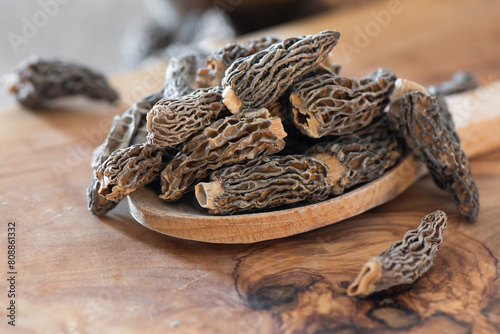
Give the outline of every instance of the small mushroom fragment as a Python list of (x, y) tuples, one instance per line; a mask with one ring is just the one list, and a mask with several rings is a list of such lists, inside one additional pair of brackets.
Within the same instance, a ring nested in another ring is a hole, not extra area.
[(183, 143), (190, 137), (212, 123), (213, 119), (216, 119), (222, 111), (227, 109), (222, 102), (222, 88), (219, 87), (199, 89), (188, 95), (175, 98), (165, 98), (159, 101), (151, 110), (147, 116), (148, 141), (157, 145), (171, 147)]
[(202, 57), (201, 54), (194, 53), (179, 57), (175, 57), (170, 59), (165, 72), (165, 80), (163, 92), (163, 97), (168, 98), (177, 98), (192, 93), (195, 89), (196, 74), (200, 65)]
[(252, 160), (245, 164), (234, 165), (212, 173), (209, 183), (198, 183), (195, 188), (196, 198), (201, 206), (209, 209), (210, 214), (229, 214), (248, 210), (274, 207), (306, 200), (312, 202), (322, 201), (329, 196), (332, 184), (326, 176), (328, 169), (324, 164), (314, 158), (298, 155), (291, 155), (287, 156), (265, 156)]
[(139, 144), (113, 152), (97, 169), (95, 173), (97, 179), (100, 183), (99, 194), (107, 199), (115, 202), (119, 202), (126, 196), (137, 189), (138, 187), (152, 182), (159, 174), (161, 167), (163, 157), (167, 152), (165, 148), (156, 145), (148, 144)]
[(293, 85), (290, 100), (292, 104), (294, 117), (293, 122), (304, 134), (313, 138), (318, 138), (328, 135), (342, 135), (351, 133), (370, 124), (374, 118), (380, 115), (389, 101), (389, 97), (397, 77), (388, 69), (379, 69), (362, 79), (353, 79), (339, 76), (335, 74), (327, 73), (309, 77)]
[(312, 70), (326, 58), (339, 39), (340, 33), (336, 31), (327, 30), (315, 35), (296, 37), (286, 39), (250, 56), (236, 59), (226, 71), (222, 84), (224, 88), (224, 102), (232, 113), (237, 113), (246, 108), (258, 108), (267, 107), (275, 101), (299, 78)]
[(12, 85), (9, 89), (9, 92), (16, 95), (17, 101), (27, 108), (35, 109), (40, 108), (47, 107), (47, 102), (62, 97), (81, 95), (91, 99), (113, 102), (117, 100), (119, 96), (115, 90), (109, 85), (105, 77), (101, 74), (85, 66), (71, 63), (64, 61), (51, 61), (43, 60), (35, 56), (30, 58), (22, 63), (20, 67), (16, 72), (14, 81)]
[(201, 68), (198, 72), (196, 81), (199, 88), (206, 87), (220, 86), (226, 70), (236, 59), (249, 56), (267, 48), (273, 44), (281, 42), (281, 39), (275, 36), (264, 36), (259, 38), (247, 41), (241, 44), (234, 43), (230, 43), (224, 47), (216, 51), (211, 55), (206, 58), (206, 63), (207, 67)]
[(336, 195), (340, 195), (350, 188), (360, 183), (371, 181), (383, 175), (387, 169), (395, 165), (401, 158), (404, 152), (404, 146), (399, 143), (396, 134), (390, 129), (387, 119), (384, 117), (368, 127), (349, 135), (338, 137), (334, 140), (329, 142), (316, 144), (304, 153), (325, 163), (329, 168), (328, 177), (332, 182), (332, 194)]
[[(460, 213), (474, 223), (479, 213), (479, 192), (473, 179), (470, 165), (466, 156), (461, 148), (458, 136), (454, 130), (451, 118), (447, 110), (443, 109), (444, 101), (439, 101), (440, 97), (432, 97), (426, 93), (419, 91), (415, 91), (404, 94), (403, 98), (396, 99), (392, 102), (388, 114), (392, 126), (403, 137), (415, 156), (426, 164), (434, 180), (439, 187), (447, 190), (453, 199)], [(395, 92), (396, 97), (402, 95)], [(398, 87), (404, 85), (397, 83)]]
[(385, 290), (398, 285), (409, 284), (421, 277), (433, 264), (434, 258), (443, 241), (443, 232), (447, 226), (447, 215), (442, 211), (438, 210), (423, 217), (420, 226), (415, 230), (410, 230), (404, 235), (403, 240), (392, 244), (389, 250), (383, 252), (367, 261), (354, 281), (347, 289), (348, 296), (367, 296), (375, 292)]
[(161, 198), (167, 201), (175, 201), (186, 193), (194, 182), (207, 176), (209, 172), (228, 164), (242, 162), (263, 155), (270, 155), (283, 149), (285, 143), (283, 139), (286, 135), (280, 119), (276, 117), (271, 117), (266, 109), (261, 109), (254, 111), (249, 111), (244, 114), (229, 116), (213, 123), (186, 143), (181, 151), (172, 159), (161, 173), (162, 194)]
[(465, 71), (461, 71), (456, 73), (455, 73), (451, 79), (436, 86), (432, 86), (428, 87), (428, 90), (431, 95), (441, 95), (443, 96), (455, 94), (475, 89), (479, 86), (476, 78), (472, 73)]
[[(114, 151), (125, 148), (138, 141), (144, 142), (146, 138), (142, 141), (140, 128), (146, 123), (146, 114), (158, 100), (162, 98), (163, 94), (161, 89), (161, 91), (145, 96), (142, 100), (136, 103), (124, 113), (114, 116), (110, 131), (103, 143), (94, 150), (91, 165), (94, 173), (98, 166), (108, 158)], [(93, 173), (91, 178), (91, 182), (87, 190), (88, 209), (94, 214), (98, 216), (103, 216), (117, 204), (108, 200), (99, 194), (100, 182), (95, 178), (95, 174)]]

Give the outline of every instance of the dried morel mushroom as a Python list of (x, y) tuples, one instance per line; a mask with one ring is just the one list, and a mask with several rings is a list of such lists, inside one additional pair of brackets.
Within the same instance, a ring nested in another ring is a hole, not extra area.
[(200, 65), (201, 59), (201, 54), (190, 54), (184, 56), (170, 59), (165, 72), (165, 80), (163, 92), (163, 96), (166, 98), (177, 98), (189, 94), (194, 91), (195, 87), (196, 74)]
[(151, 182), (158, 176), (160, 171), (163, 157), (166, 153), (166, 149), (156, 145), (148, 144), (139, 144), (115, 151), (98, 167), (95, 173), (97, 179), (100, 183), (99, 194), (108, 200), (118, 202), (141, 186)]
[(331, 182), (326, 176), (328, 167), (319, 161), (310, 157), (298, 155), (291, 155), (287, 156), (265, 156), (252, 160), (245, 164), (234, 165), (212, 173), (209, 183), (200, 183), (195, 186), (196, 198), (201, 206), (209, 209), (210, 214), (229, 214), (248, 210), (274, 207), (306, 200), (312, 202), (325, 200), (330, 195)]
[[(472, 177), (471, 167), (465, 154), (461, 149), (459, 139), (450, 122), (451, 118), (441, 107), (444, 102), (438, 102), (439, 97), (432, 97), (425, 92), (413, 91), (392, 102), (388, 114), (392, 125), (404, 139), (416, 157), (426, 164), (434, 180), (438, 186), (448, 191), (454, 200), (459, 212), (473, 222), (477, 220), (479, 212), (479, 195), (477, 187)], [(396, 83), (396, 90), (404, 86), (404, 83)], [(395, 96), (402, 95), (395, 92)]]
[[(94, 171), (103, 162), (116, 150), (123, 149), (129, 146), (138, 140), (141, 133), (139, 130), (146, 121), (146, 115), (153, 105), (163, 97), (162, 91), (145, 96), (142, 100), (136, 103), (124, 113), (114, 116), (110, 131), (103, 143), (94, 150), (91, 165)], [(95, 177), (94, 172), (90, 184), (87, 190), (88, 209), (94, 214), (98, 216), (103, 216), (117, 204), (108, 200), (99, 194), (100, 183)]]
[(339, 137), (329, 142), (316, 144), (304, 153), (325, 163), (329, 168), (328, 177), (332, 182), (332, 194), (337, 195), (341, 195), (348, 189), (360, 183), (371, 181), (383, 175), (386, 170), (396, 164), (400, 159), (404, 151), (404, 146), (399, 143), (396, 134), (390, 129), (387, 121), (384, 116), (380, 121), (352, 134)]
[(96, 100), (105, 100), (109, 102), (113, 102), (117, 100), (119, 96), (115, 90), (109, 85), (105, 77), (101, 74), (87, 67), (63, 61), (50, 61), (42, 60), (37, 57), (32, 57), (22, 63), (16, 74), (15, 83), (9, 88), (9, 92), (15, 94), (17, 101), (26, 107), (33, 109), (47, 107), (47, 102), (62, 97), (81, 95)]
[(431, 86), (427, 89), (431, 95), (450, 95), (464, 92), (470, 90), (476, 89), (478, 87), (478, 83), (475, 77), (472, 73), (465, 71), (462, 71), (455, 73), (451, 79), (436, 86)]
[(147, 116), (148, 141), (157, 145), (171, 147), (185, 142), (190, 137), (212, 123), (213, 119), (217, 118), (221, 112), (227, 109), (222, 102), (222, 87), (209, 88), (199, 89), (188, 95), (177, 98), (166, 98), (159, 101), (151, 110)]
[(415, 230), (411, 230), (406, 233), (402, 241), (393, 244), (390, 249), (367, 261), (361, 270), (354, 282), (348, 287), (347, 292), (349, 296), (366, 296), (378, 291), (382, 291), (401, 284), (409, 284), (413, 282), (423, 275), (433, 264), (434, 258), (443, 240), (443, 232), (446, 228), (447, 224), (447, 215), (442, 211), (438, 210), (423, 217), (420, 226)]
[(267, 107), (275, 101), (300, 77), (312, 70), (326, 58), (339, 39), (340, 32), (328, 30), (314, 35), (295, 37), (286, 39), (250, 56), (236, 59), (226, 71), (222, 84), (224, 88), (224, 102), (232, 113), (237, 113), (243, 109)]
[(249, 40), (241, 44), (231, 43), (216, 51), (211, 55), (206, 58), (206, 63), (207, 67), (201, 68), (198, 72), (196, 80), (198, 87), (207, 87), (220, 86), (226, 70), (236, 59), (249, 56), (267, 48), (273, 44), (281, 42), (280, 38), (273, 36), (264, 36), (257, 39)]
[(100, 183), (97, 179), (94, 173), (92, 173), (91, 180), (90, 184), (86, 191), (88, 204), (88, 209), (95, 215), (100, 217), (105, 215), (117, 205), (118, 203), (107, 199), (98, 193), (100, 188)]
[(215, 53), (215, 57), (220, 58), (228, 68), (236, 59), (249, 56), (265, 49), (276, 43), (280, 43), (282, 39), (276, 36), (271, 35), (267, 35), (254, 39), (245, 41), (240, 45), (232, 43), (225, 47), (219, 50)]
[(228, 164), (241, 162), (252, 159), (262, 155), (269, 155), (280, 151), (286, 145), (283, 139), (286, 135), (279, 118), (270, 116), (266, 109), (248, 112), (244, 115), (240, 114), (227, 117), (213, 123), (185, 144), (183, 148), (169, 163), (161, 173), (162, 194), (161, 198), (167, 201), (174, 201), (178, 199), (188, 191), (194, 182), (207, 176), (209, 172)]
[(364, 127), (371, 123), (374, 118), (380, 115), (389, 101), (389, 97), (397, 77), (389, 70), (385, 69), (380, 69), (359, 80), (343, 77), (329, 73), (313, 76), (300, 81), (293, 85), (290, 100), (293, 106), (294, 123), (304, 134), (314, 138), (318, 138), (328, 135), (342, 135), (351, 133)]

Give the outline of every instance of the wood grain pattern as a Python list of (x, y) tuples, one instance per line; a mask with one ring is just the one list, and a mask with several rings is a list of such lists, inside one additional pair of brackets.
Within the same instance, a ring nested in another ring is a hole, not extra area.
[[(177, 239), (154, 232), (138, 224), (129, 214), (127, 203), (122, 203), (105, 218), (99, 219), (89, 214), (86, 208), (85, 189), (89, 181), (91, 151), (104, 137), (113, 115), (122, 111), (142, 94), (153, 91), (162, 84), (163, 74), (159, 67), (116, 78), (114, 82), (128, 99), (113, 109), (105, 105), (79, 102), (70, 108), (35, 113), (19, 108), (0, 111), (0, 202), (1, 216), (0, 249), (6, 250), (6, 222), (17, 221), (18, 321), (14, 330), (6, 325), (5, 316), (1, 312), (0, 333), (289, 333), (336, 332), (415, 333), (500, 333), (500, 285), (498, 261), (500, 254), (498, 190), (500, 186), (500, 150), (473, 159), (472, 168), (481, 196), (481, 211), (478, 224), (470, 224), (456, 215), (454, 206), (445, 192), (438, 189), (429, 177), (425, 177), (391, 202), (341, 223), (286, 239), (249, 245), (217, 245)], [(346, 76), (361, 76), (380, 66), (389, 67), (398, 74), (428, 85), (448, 78), (457, 69), (470, 69), (485, 81), (500, 80), (500, 23), (497, 18), (500, 2), (492, 0), (470, 1), (440, 1), (400, 1), (404, 9), (359, 53), (353, 54), (350, 62), (339, 54)], [(379, 295), (366, 300), (346, 298), (345, 289), (365, 261), (401, 238), (406, 230), (417, 226), (422, 216), (437, 209), (445, 210), (449, 217), (444, 243), (436, 258), (436, 265), (413, 286), (390, 295)], [(379, 1), (274, 29), (282, 36), (311, 33), (332, 27), (342, 31), (344, 43), (354, 43), (355, 27), (363, 27), (374, 19), (371, 12), (387, 9), (388, 2)], [(6, 292), (6, 252), (0, 262), (0, 290)], [(0, 293), (0, 308), (6, 308), (6, 293)]]

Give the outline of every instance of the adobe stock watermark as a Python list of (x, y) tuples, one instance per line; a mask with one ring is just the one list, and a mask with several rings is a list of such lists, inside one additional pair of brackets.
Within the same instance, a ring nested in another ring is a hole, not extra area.
[(15, 53), (19, 53), (19, 47), (26, 44), (38, 35), (40, 29), (46, 26), (51, 18), (55, 17), (59, 12), (61, 5), (65, 5), (71, 1), (69, 0), (39, 0), (38, 4), (41, 9), (37, 11), (30, 17), (23, 16), (21, 19), (22, 23), (20, 34), (11, 31), (6, 35)]
[(350, 63), (353, 55), (361, 53), (363, 49), (369, 46), (373, 39), (380, 35), (383, 29), (390, 25), (394, 16), (403, 12), (404, 8), (403, 2), (410, 2), (413, 0), (389, 0), (387, 4), (386, 8), (377, 11), (373, 10), (369, 12), (372, 19), (365, 23), (364, 26), (356, 26), (353, 28), (355, 33), (352, 44), (342, 41), (337, 47), (342, 53), (347, 63)]

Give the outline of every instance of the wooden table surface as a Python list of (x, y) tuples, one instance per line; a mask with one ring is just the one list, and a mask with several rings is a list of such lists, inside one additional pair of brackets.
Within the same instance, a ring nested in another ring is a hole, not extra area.
[[(500, 184), (500, 151), (473, 159), (471, 164), (481, 197), (481, 212), (477, 224), (470, 224), (458, 216), (451, 200), (426, 177), (393, 201), (359, 216), (325, 228), (289, 238), (249, 245), (219, 245), (180, 240), (150, 231), (133, 220), (124, 201), (105, 218), (94, 217), (87, 211), (85, 190), (90, 178), (91, 150), (101, 142), (109, 128), (111, 118), (143, 94), (162, 85), (163, 65), (159, 64), (145, 70), (114, 79), (123, 97), (123, 103), (115, 107), (78, 101), (73, 108), (34, 112), (19, 108), (0, 112), (0, 207), (1, 211), (0, 253), (0, 333), (7, 333), (346, 333), (364, 332), (461, 333), (483, 333), (500, 332), (500, 281), (498, 277), (498, 259), (500, 255), (500, 206), (497, 201)], [(447, 79), (455, 70), (470, 69), (485, 83), (500, 79), (500, 2), (495, 0), (469, 1), (468, 0), (371, 2), (269, 30), (283, 37), (334, 28), (342, 32), (341, 41), (333, 53), (344, 66), (344, 75), (363, 76), (378, 67), (389, 67), (397, 74), (428, 85)], [(445, 210), (449, 217), (444, 243), (431, 270), (407, 290), (366, 299), (351, 298), (346, 295), (346, 288), (366, 260), (382, 251), (418, 225), (422, 216), (437, 209)], [(16, 222), (16, 328), (7, 325), (7, 222)]]

